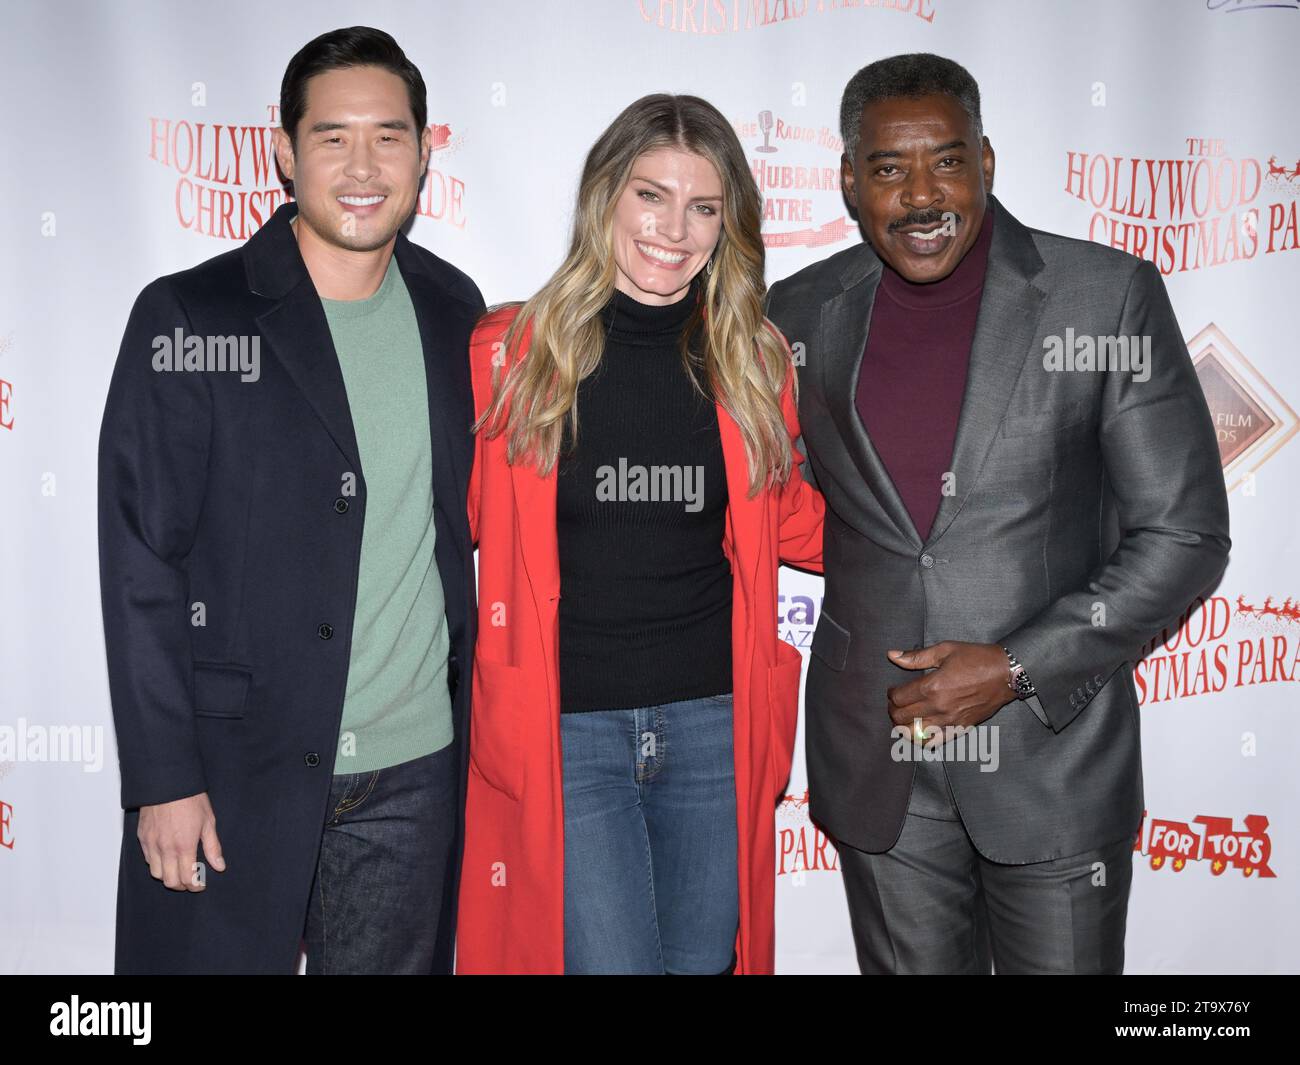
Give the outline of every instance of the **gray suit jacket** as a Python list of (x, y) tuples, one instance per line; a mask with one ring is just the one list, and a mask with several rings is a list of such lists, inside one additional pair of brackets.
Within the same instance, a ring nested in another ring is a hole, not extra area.
[[(862, 424), (854, 402), (881, 262), (866, 243), (846, 249), (776, 284), (769, 292), (768, 315), (796, 347), (806, 474), (826, 496), (824, 607), (814, 635), (806, 689), (806, 733), (811, 815), (835, 837), (869, 853), (889, 850), (902, 830), (916, 763), (893, 759), (886, 690), (914, 676), (889, 663), (885, 651), (952, 640), (1003, 644), (1019, 656), (1039, 694), (1035, 700), (1010, 702), (984, 724), (998, 726), (999, 767), (985, 773), (975, 761), (945, 763), (954, 796), (975, 847), (990, 860), (1018, 865), (1077, 853), (1136, 834), (1143, 808), (1138, 707), (1131, 666), (1141, 647), (1222, 576), (1229, 549), (1227, 501), (1212, 421), (1159, 273), (1151, 263), (1105, 246), (1025, 228), (991, 196), (994, 231), (952, 462), (954, 491), (944, 496), (931, 533), (923, 542)], [(1149, 375), (1046, 368), (1044, 338), (1072, 335), (1150, 337)]]

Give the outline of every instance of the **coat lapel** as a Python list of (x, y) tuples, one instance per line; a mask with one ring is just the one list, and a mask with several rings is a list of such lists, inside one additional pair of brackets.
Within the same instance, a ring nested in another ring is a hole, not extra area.
[(323, 307), (301, 257), (290, 223), (297, 207), (291, 202), (281, 205), (269, 221), (244, 246), (245, 266), (251, 292), (279, 302), (255, 319), (262, 336), (314, 410), (361, 480), (361, 465), (344, 382)]
[(842, 291), (822, 306), (821, 325), (823, 391), (842, 440), (877, 504), (908, 541), (919, 548), (921, 541), (904, 504), (866, 430), (857, 408), (856, 398), (874, 300), (882, 269), (881, 261), (867, 245), (862, 245), (860, 255), (854, 258), (841, 276)]
[[(723, 455), (728, 494), (726, 529), (730, 544), (733, 575), (741, 577), (741, 588), (754, 589), (759, 561), (759, 540), (764, 526), (761, 509), (764, 503), (765, 493), (760, 493), (752, 499), (749, 495), (750, 474), (744, 440), (738, 426), (721, 404), (717, 402), (716, 409)], [(797, 469), (790, 476), (799, 476)]]
[(926, 543), (932, 543), (942, 536), (968, 498), (998, 432), (1042, 314), (1046, 293), (1032, 282), (1044, 266), (1028, 231), (990, 196), (990, 210), (994, 211), (994, 227), (962, 404), (950, 468), (953, 474), (954, 492), (943, 497)]
[(516, 512), (521, 523), (518, 531), (525, 570), (537, 602), (558, 600), (560, 592), (558, 553), (558, 535), (556, 525), (557, 483), (557, 468), (553, 467), (548, 476), (540, 477), (534, 465), (518, 462), (511, 466), (511, 477), (514, 489)]
[[(343, 377), (323, 307), (298, 250), (290, 222), (297, 209), (292, 202), (281, 206), (269, 222), (245, 244), (245, 264), (251, 292), (279, 301), (256, 319), (264, 340), (289, 373), (355, 471), (361, 476), (361, 463)], [(393, 249), (417, 318), (425, 365), (435, 503), (459, 498), (467, 478), (472, 446), (471, 437), (457, 438), (457, 427), (470, 425), (473, 409), (457, 410), (456, 397), (470, 397), (468, 366), (449, 349), (448, 336), (460, 334), (447, 328), (453, 317), (471, 315), (470, 309), (446, 295), (424, 269), (407, 238), (399, 232)], [(462, 330), (467, 337), (473, 322)]]
[[(535, 465), (527, 462), (517, 462), (509, 467), (515, 502), (515, 511), (520, 523), (517, 533), (526, 574), (536, 602), (559, 600), (560, 592), (557, 520), (558, 463), (546, 477), (539, 476)], [(517, 346), (522, 357), (527, 357), (532, 331), (531, 321), (526, 326)]]
[(469, 335), (473, 322), (466, 323), (463, 329), (452, 328), (455, 318), (473, 317), (470, 309), (445, 293), (424, 270), (406, 237), (398, 232), (394, 251), (417, 318), (424, 357), (435, 505), (442, 507), (449, 515), (459, 516), (455, 502), (443, 507), (444, 503), (462, 500), (471, 459), (472, 439), (468, 434), (468, 426), (473, 422), (472, 409), (461, 409), (455, 398), (471, 396), (467, 361), (449, 347), (450, 338)]
[[(740, 587), (746, 592), (754, 587), (759, 563), (759, 546), (763, 527), (763, 509), (766, 493), (762, 492), (751, 498), (749, 494), (750, 474), (748, 456), (740, 428), (721, 402), (715, 402), (728, 494), (724, 546), (729, 548), (734, 579), (738, 569), (737, 559), (745, 559), (745, 566), (738, 571), (741, 577)], [(707, 327), (708, 313), (706, 305), (703, 316)]]

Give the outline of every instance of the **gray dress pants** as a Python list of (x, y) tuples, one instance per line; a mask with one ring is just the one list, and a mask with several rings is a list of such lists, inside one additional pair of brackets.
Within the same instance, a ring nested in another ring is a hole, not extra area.
[(838, 847), (860, 970), (863, 974), (987, 973), (1122, 973), (1125, 929), (1132, 872), (1132, 838), (1071, 856), (1025, 865), (1006, 865), (989, 861), (975, 849), (953, 800), (943, 763), (920, 761), (901, 837), (889, 851), (873, 855), (842, 843)]

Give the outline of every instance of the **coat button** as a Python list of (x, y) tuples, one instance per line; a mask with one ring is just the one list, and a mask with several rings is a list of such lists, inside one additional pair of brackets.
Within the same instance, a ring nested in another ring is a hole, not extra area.
[(344, 497), (337, 497), (333, 504), (333, 507), (336, 513), (343, 514), (349, 510), (349, 503)]
[(920, 557), (920, 563), (922, 567), (928, 569), (933, 567), (935, 563), (934, 557), (927, 552)]
[(326, 623), (322, 623), (317, 630), (319, 638), (323, 640), (329, 640), (333, 634), (332, 626)]
[(307, 766), (314, 767), (318, 765), (320, 761), (319, 753), (314, 752), (309, 752), (305, 754), (304, 761)]

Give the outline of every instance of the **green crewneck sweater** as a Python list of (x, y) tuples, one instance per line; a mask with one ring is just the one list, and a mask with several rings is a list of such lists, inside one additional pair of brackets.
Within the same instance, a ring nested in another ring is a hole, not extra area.
[(349, 670), (335, 773), (371, 772), (441, 750), (453, 740), (452, 710), (447, 682), (448, 638), (443, 590), (435, 559), (430, 432), (425, 367), (416, 315), (394, 255), (375, 295), (356, 301), (321, 299), (346, 387), (367, 493)]

